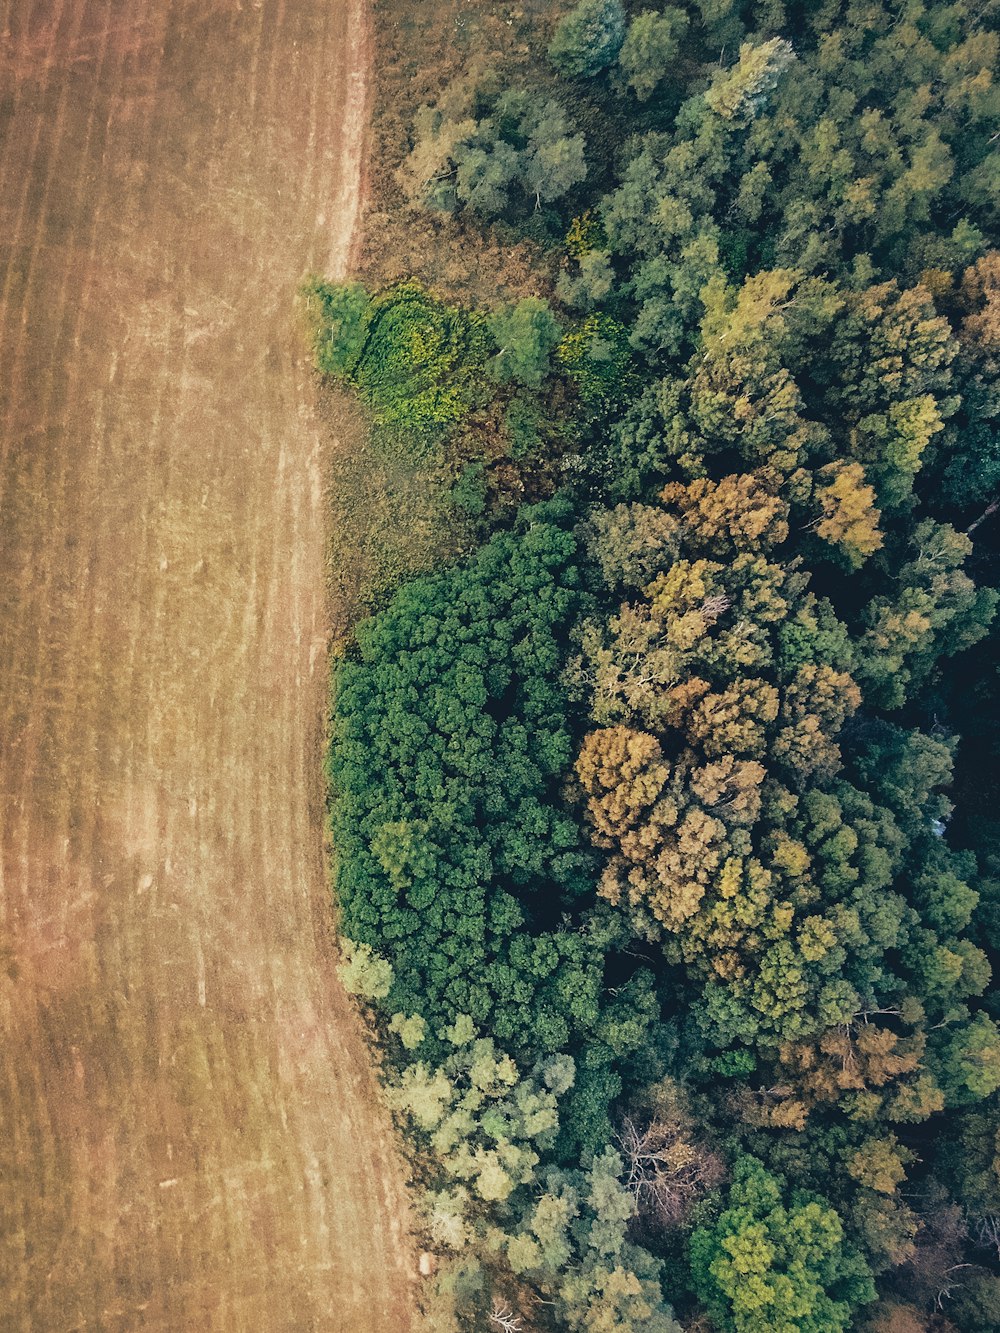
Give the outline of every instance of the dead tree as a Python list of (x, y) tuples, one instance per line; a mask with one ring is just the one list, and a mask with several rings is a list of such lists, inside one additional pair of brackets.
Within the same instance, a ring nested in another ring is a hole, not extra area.
[(654, 1119), (645, 1125), (638, 1125), (628, 1117), (623, 1122), (619, 1140), (627, 1172), (625, 1184), (635, 1199), (639, 1217), (662, 1227), (676, 1226), (700, 1197), (720, 1182), (724, 1174), (723, 1162), (713, 1153), (690, 1140), (679, 1122)]
[(506, 1303), (495, 1301), (489, 1315), (489, 1321), (492, 1326), (504, 1333), (522, 1333), (523, 1324)]
[(979, 1245), (984, 1248), (994, 1250), (1000, 1260), (1000, 1215), (988, 1213), (975, 1219), (975, 1236)]

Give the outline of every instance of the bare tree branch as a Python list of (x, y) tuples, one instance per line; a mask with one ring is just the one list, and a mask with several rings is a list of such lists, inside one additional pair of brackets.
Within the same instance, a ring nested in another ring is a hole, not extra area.
[(490, 1324), (504, 1333), (522, 1333), (523, 1326), (521, 1321), (506, 1303), (494, 1301), (489, 1317)]
[(618, 1138), (625, 1161), (627, 1173), (624, 1183), (635, 1199), (639, 1215), (664, 1227), (677, 1226), (696, 1199), (720, 1182), (724, 1173), (722, 1162), (716, 1155), (692, 1142), (686, 1137), (680, 1124), (655, 1120), (641, 1127), (629, 1118), (625, 1118)]

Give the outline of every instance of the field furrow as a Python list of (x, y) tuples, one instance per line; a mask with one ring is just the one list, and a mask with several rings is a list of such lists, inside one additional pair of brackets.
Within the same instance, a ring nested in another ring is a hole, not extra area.
[(314, 416), (311, 383), (294, 310), (294, 291), (304, 272), (344, 265), (354, 223), (364, 127), (364, 15), (359, 0), (170, 0), (152, 11), (137, 0), (0, 4), (0, 438), (0, 1025), (0, 1291), (9, 1330), (398, 1331), (407, 1327), (412, 1266), (400, 1167), (355, 1016), (336, 980), (321, 852), (319, 761), (328, 633), (324, 588), (326, 435)]

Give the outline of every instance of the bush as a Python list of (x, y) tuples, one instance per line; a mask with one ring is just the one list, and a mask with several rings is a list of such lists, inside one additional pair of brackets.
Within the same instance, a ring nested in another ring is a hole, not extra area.
[(367, 336), (352, 369), (352, 378), (360, 393), (373, 410), (376, 423), (422, 436), (436, 434), (468, 413), (479, 395), (488, 344), (482, 319), (434, 299), (420, 283), (411, 280), (388, 289), (371, 300), (367, 320)]
[(631, 353), (626, 328), (609, 316), (597, 314), (588, 317), (578, 328), (563, 339), (556, 350), (556, 357), (575, 383), (581, 399), (589, 407), (607, 407), (624, 399), (630, 384)]
[(313, 319), (314, 354), (317, 367), (322, 373), (344, 377), (349, 376), (366, 338), (369, 294), (360, 283), (331, 284), (314, 277), (307, 282), (302, 290)]

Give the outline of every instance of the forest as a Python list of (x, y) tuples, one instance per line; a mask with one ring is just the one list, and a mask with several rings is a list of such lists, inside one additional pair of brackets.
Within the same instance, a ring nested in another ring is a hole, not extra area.
[(528, 64), (487, 59), (416, 111), (397, 175), (401, 209), (465, 240), (531, 247), (540, 294), (470, 307), (414, 277), (380, 287), (312, 279), (306, 289), (318, 369), (358, 397), (378, 456), (435, 478), (435, 521), (454, 535), (451, 555), (378, 570), (333, 677), (327, 774), (345, 983), (375, 1014), (387, 1097), (411, 1145), (424, 1241), (437, 1260), (424, 1300), (426, 1329), (675, 1333), (995, 1333), (1000, 1327), (1000, 838), (997, 632), (1000, 526), (1000, 5), (994, 0), (580, 1), (539, 18)]

